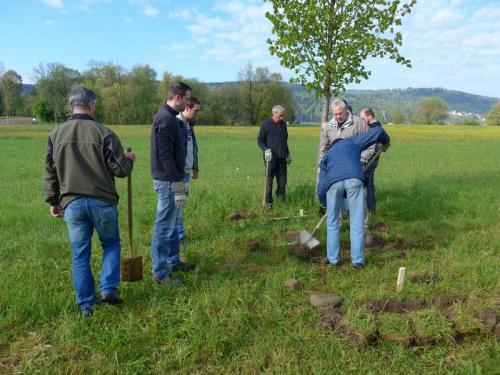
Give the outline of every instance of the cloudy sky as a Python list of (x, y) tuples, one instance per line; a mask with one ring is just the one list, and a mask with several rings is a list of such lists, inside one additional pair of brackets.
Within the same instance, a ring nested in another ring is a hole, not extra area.
[[(137, 64), (148, 64), (156, 70), (159, 78), (166, 71), (207, 82), (236, 80), (238, 71), (249, 61), (257, 66), (265, 66), (274, 72), (281, 72), (287, 80), (291, 73), (280, 67), (278, 59), (270, 55), (265, 41), (271, 34), (271, 25), (264, 15), (272, 7), (260, 0), (201, 0), (197, 1), (161, 0), (25, 0), (13, 1), (1, 0), (0, 62), (7, 69), (13, 69), (22, 75), (24, 82), (33, 82), (33, 69), (40, 63), (58, 62), (81, 72), (85, 70), (91, 60), (117, 63), (129, 68)], [(374, 59), (367, 62), (373, 73), (370, 79), (349, 88), (356, 89), (371, 89), (417, 87), (441, 87), (500, 98), (500, 0), (418, 0), (411, 14), (405, 18), (402, 30), (404, 47), (400, 50), (404, 56), (412, 60), (413, 69), (402, 67), (387, 59)]]

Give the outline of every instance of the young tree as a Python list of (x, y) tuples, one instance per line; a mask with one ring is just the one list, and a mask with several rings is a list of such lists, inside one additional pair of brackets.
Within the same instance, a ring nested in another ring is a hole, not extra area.
[(46, 66), (41, 64), (35, 69), (36, 91), (39, 96), (45, 104), (45, 106), (51, 108), (56, 124), (67, 112), (67, 98), (72, 86), (80, 81), (81, 77), (78, 71), (70, 69), (59, 63), (51, 63)]
[(257, 124), (260, 118), (262, 109), (264, 104), (268, 98), (268, 92), (266, 89), (266, 84), (270, 79), (270, 73), (268, 68), (260, 67), (254, 68), (252, 64), (248, 63), (238, 72), (238, 79), (240, 82), (240, 88), (242, 96), (241, 100), (242, 108), (242, 114), (249, 123), (254, 125)]
[(407, 0), (402, 2), (398, 0), (322, 0), (311, 1), (295, 0), (265, 0), (273, 4), (273, 12), (266, 13), (266, 17), (271, 21), (276, 39), (268, 39), (271, 54), (278, 56), (283, 66), (293, 70), (297, 76), (290, 80), (304, 86), (309, 90), (314, 90), (318, 96), (322, 96), (322, 122), (327, 121), (331, 95), (337, 95), (345, 90), (346, 85), (360, 82), (362, 78), (367, 79), (371, 73), (363, 64), (368, 57), (381, 57), (388, 56), (403, 65), (411, 67), (411, 61), (400, 55), (398, 48), (402, 45), (402, 34), (396, 31), (395, 26), (400, 26), (403, 18), (415, 4), (417, 0)]
[(448, 105), (446, 101), (439, 97), (423, 97), (417, 104), (417, 108), (416, 112), (414, 116), (414, 120), (419, 123), (430, 124), (443, 122), (448, 116)]
[(156, 72), (148, 65), (143, 66), (139, 65), (135, 65), (128, 76), (127, 85), (126, 109), (125, 113), (126, 115), (124, 120), (128, 123), (139, 124), (148, 124), (152, 123), (155, 114), (158, 109), (156, 102), (157, 95)]
[(21, 101), (22, 81), (21, 77), (18, 73), (13, 70), (8, 70), (4, 72), (0, 72), (0, 87), (2, 91), (2, 96), (5, 114), (8, 116), (15, 116), (18, 108)]
[(500, 102), (499, 102), (495, 104), (487, 115), (486, 118), (486, 122), (489, 126), (490, 125), (500, 126)]
[(402, 124), (406, 122), (406, 117), (404, 113), (400, 110), (398, 109), (394, 109), (391, 113), (391, 122), (395, 124)]

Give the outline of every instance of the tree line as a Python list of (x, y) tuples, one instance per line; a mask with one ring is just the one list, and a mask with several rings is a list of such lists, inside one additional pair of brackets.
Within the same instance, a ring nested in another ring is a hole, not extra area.
[(174, 81), (183, 81), (193, 88), (192, 94), (202, 102), (202, 111), (198, 119), (200, 124), (220, 125), (257, 124), (270, 117), (272, 106), (280, 103), (287, 111), (286, 116), (289, 121), (293, 121), (295, 117), (293, 94), (290, 86), (284, 82), (281, 74), (272, 72), (266, 67), (253, 66), (250, 62), (239, 70), (237, 81), (213, 86), (192, 78), (187, 78), (167, 72), (163, 73), (162, 79), (158, 82), (156, 71), (148, 65), (136, 65), (129, 70), (119, 64), (91, 61), (88, 65), (88, 69), (82, 72), (67, 67), (59, 63), (41, 64), (34, 69), (35, 84), (33, 90), (26, 95), (22, 95), (22, 77), (13, 70), (6, 70), (0, 65), (0, 114), (7, 116), (33, 116), (39, 121), (61, 123), (70, 113), (66, 100), (71, 87), (76, 84), (81, 84), (96, 91), (98, 104), (95, 116), (98, 121), (109, 124), (149, 124), (160, 107), (165, 103), (168, 88)]

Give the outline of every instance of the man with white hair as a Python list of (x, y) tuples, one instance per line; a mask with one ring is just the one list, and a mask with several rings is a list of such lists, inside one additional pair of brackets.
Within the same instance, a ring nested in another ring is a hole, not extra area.
[(287, 143), (288, 135), (286, 123), (284, 120), (285, 109), (280, 105), (275, 105), (272, 109), (272, 117), (262, 123), (257, 139), (258, 145), (264, 153), (264, 160), (268, 165), (266, 179), (266, 187), (265, 204), (267, 210), (271, 210), (273, 201), (272, 194), (272, 182), (274, 177), (276, 177), (277, 183), (277, 188), (276, 192), (277, 198), (283, 201), (285, 198), (285, 192), (287, 181), (287, 166), (292, 161)]

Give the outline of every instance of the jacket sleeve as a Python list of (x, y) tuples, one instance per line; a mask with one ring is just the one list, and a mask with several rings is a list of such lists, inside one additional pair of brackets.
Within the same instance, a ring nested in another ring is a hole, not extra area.
[(321, 129), (320, 138), (319, 153), (318, 160), (318, 164), (320, 164), (325, 155), (328, 151), (330, 148), (331, 143), (327, 132), (328, 126), (326, 127)]
[(286, 155), (290, 154), (289, 148), (288, 145), (288, 130), (285, 124), (286, 141)]
[(263, 124), (260, 129), (258, 135), (257, 140), (258, 146), (262, 149), (260, 150), (265, 151), (268, 147), (265, 142), (266, 138), (266, 131), (264, 125), (265, 124)]
[(384, 145), (390, 143), (390, 138), (389, 136), (382, 127), (377, 127), (371, 129), (367, 132), (355, 137), (355, 142), (359, 146), (361, 150), (365, 150), (370, 147), (375, 145), (378, 141)]
[(199, 172), (198, 159), (198, 146), (194, 130), (194, 126), (192, 126), (191, 129), (192, 133), (193, 149), (193, 163), (192, 170)]
[(133, 165), (133, 161), (125, 156), (123, 148), (121, 143), (116, 134), (113, 133), (106, 136), (103, 143), (104, 150), (104, 157), (109, 168), (114, 176), (119, 177), (125, 177), (129, 175), (132, 171)]
[(43, 194), (45, 202), (46, 202), (53, 206), (59, 204), (60, 193), (60, 189), (59, 182), (56, 169), (53, 158), (53, 145), (49, 135), (46, 156), (44, 171), (43, 182)]
[(320, 162), (319, 175), (319, 181), (317, 187), (317, 195), (320, 202), (322, 206), (326, 207), (326, 183), (325, 179), (327, 163), (327, 157), (326, 157)]

